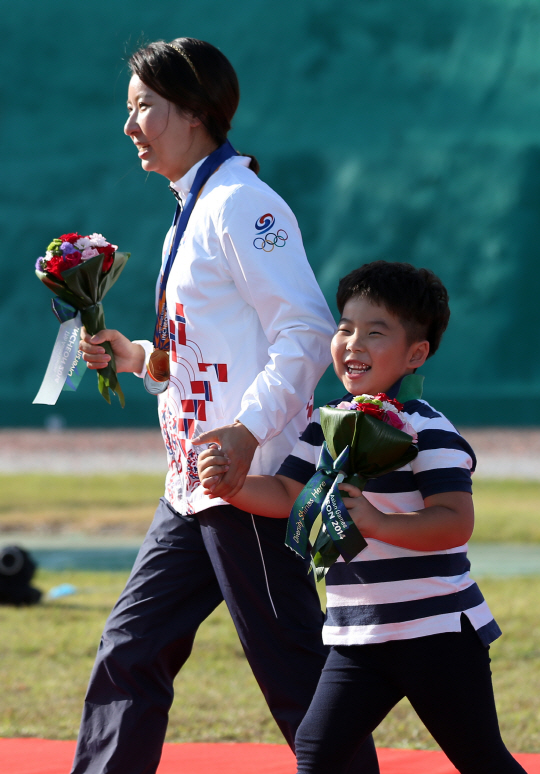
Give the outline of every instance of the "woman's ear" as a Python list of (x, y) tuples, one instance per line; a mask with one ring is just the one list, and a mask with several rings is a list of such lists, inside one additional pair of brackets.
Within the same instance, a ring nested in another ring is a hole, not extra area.
[(423, 365), (428, 357), (430, 348), (429, 342), (426, 340), (418, 342), (415, 342), (411, 347), (409, 363), (409, 367), (416, 369)]
[(204, 116), (200, 114), (190, 112), (192, 111), (182, 109), (176, 106), (177, 111), (182, 118), (187, 121), (192, 128), (196, 128), (204, 123)]
[(184, 112), (184, 116), (189, 123), (192, 128), (195, 128), (199, 126), (204, 125), (204, 115), (191, 113), (189, 112)]

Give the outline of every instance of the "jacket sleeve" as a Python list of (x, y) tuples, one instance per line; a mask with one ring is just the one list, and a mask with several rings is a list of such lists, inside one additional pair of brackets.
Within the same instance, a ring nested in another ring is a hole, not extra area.
[(318, 381), (330, 362), (330, 341), (336, 326), (307, 259), (296, 219), (287, 204), (270, 189), (262, 185), (258, 189), (243, 185), (227, 198), (219, 215), (218, 232), (233, 280), (240, 295), (256, 312), (266, 339), (265, 365), (245, 392), (236, 419), (246, 426), (262, 445), (280, 433), (287, 424), (308, 402)]

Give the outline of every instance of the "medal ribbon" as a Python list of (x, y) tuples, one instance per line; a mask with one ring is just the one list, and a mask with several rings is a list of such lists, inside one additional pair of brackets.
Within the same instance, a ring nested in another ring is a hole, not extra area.
[(178, 249), (179, 245), (196, 202), (204, 186), (212, 174), (228, 159), (238, 154), (227, 139), (226, 142), (210, 154), (199, 168), (185, 202), (183, 210), (178, 203), (175, 213), (172, 226), (173, 234), (167, 260), (160, 281), (157, 309), (157, 317), (153, 341), (154, 349), (169, 351), (170, 347), (169, 334), (169, 324), (166, 305), (166, 286)]

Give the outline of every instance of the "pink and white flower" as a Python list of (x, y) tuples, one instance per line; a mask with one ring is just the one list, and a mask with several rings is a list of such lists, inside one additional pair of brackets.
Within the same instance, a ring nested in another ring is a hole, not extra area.
[(403, 413), (403, 405), (394, 399), (390, 399), (385, 393), (380, 393), (376, 396), (364, 394), (356, 396), (350, 401), (341, 401), (336, 408), (346, 410), (358, 410), (369, 414), (382, 421), (411, 436), (415, 444), (418, 440), (418, 435)]
[(82, 252), (86, 249), (91, 246), (91, 242), (89, 237), (82, 237), (76, 241), (75, 244), (76, 248)]
[(95, 233), (90, 235), (89, 234), (90, 244), (93, 247), (104, 247), (109, 245), (109, 244), (102, 234)]
[(88, 247), (82, 251), (82, 260), (87, 260), (97, 255), (99, 255), (99, 252), (96, 248), (92, 247)]

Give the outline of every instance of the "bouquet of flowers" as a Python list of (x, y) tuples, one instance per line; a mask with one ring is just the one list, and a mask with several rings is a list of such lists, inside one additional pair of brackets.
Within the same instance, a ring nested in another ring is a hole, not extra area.
[[(38, 258), (35, 268), (37, 277), (57, 296), (52, 300), (52, 308), (61, 325), (45, 377), (34, 403), (55, 404), (62, 389), (76, 390), (84, 371), (85, 363), (80, 358), (79, 346), (81, 325), (93, 336), (105, 327), (102, 299), (118, 278), (129, 257), (129, 253), (117, 252), (117, 247), (107, 242), (101, 234), (94, 233), (88, 236), (70, 233), (55, 239), (50, 243), (44, 257)], [(123, 408), (125, 400), (117, 378), (113, 353), (108, 341), (102, 345), (111, 358), (107, 366), (97, 371), (98, 389), (107, 402), (111, 402), (109, 391), (116, 393)]]
[[(338, 487), (343, 482), (352, 484), (362, 490), (370, 478), (376, 478), (402, 467), (417, 456), (417, 435), (403, 413), (403, 403), (384, 394), (357, 396), (334, 407), (327, 406), (320, 408), (321, 426), (325, 437), (316, 473), (304, 488), (295, 502), (288, 521), (286, 544), (304, 558), (309, 548), (316, 576), (319, 581), (340, 555), (349, 563), (367, 544), (345, 508)], [(398, 398), (404, 395), (407, 400), (421, 396), (422, 376), (412, 375), (404, 377)]]

